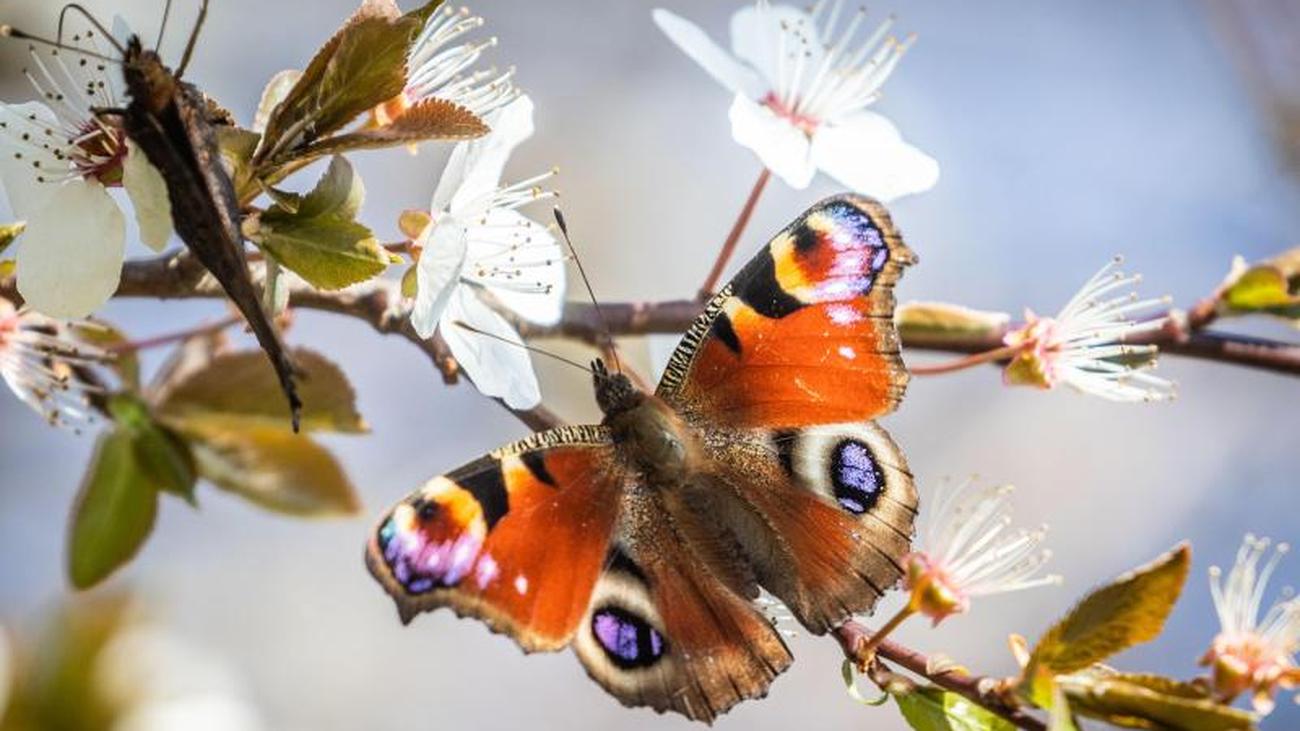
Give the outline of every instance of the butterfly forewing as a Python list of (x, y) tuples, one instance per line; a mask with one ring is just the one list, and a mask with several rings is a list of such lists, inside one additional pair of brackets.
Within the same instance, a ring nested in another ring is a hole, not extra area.
[(672, 356), (657, 393), (678, 410), (703, 424), (776, 428), (868, 420), (894, 410), (908, 382), (893, 321), (893, 287), (904, 267), (916, 259), (898, 234), (884, 208), (870, 199), (845, 195), (820, 202), (775, 237), (708, 305)]
[(606, 558), (627, 474), (618, 462), (607, 433), (599, 427), (568, 427), (546, 432), (504, 448), (429, 482), (389, 511), (373, 532), (366, 553), (368, 567), (395, 601), (403, 619), (408, 621), (420, 612), (447, 606), (461, 615), (482, 619), (497, 631), (507, 632), (527, 650), (557, 650), (567, 645), (584, 614)]

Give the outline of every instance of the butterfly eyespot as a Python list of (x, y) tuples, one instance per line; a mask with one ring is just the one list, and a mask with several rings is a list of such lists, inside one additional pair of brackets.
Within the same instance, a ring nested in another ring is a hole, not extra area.
[(412, 504), (412, 508), (414, 509), (419, 520), (424, 521), (432, 520), (437, 514), (438, 510), (438, 506), (433, 502), (422, 497), (417, 499)]
[(857, 439), (847, 438), (835, 445), (828, 465), (835, 498), (844, 509), (851, 513), (860, 515), (869, 511), (878, 500), (884, 483), (883, 476), (867, 444)]
[(591, 630), (596, 640), (609, 659), (615, 666), (625, 669), (650, 667), (659, 661), (667, 651), (668, 643), (661, 633), (639, 616), (619, 606), (607, 606), (592, 613)]

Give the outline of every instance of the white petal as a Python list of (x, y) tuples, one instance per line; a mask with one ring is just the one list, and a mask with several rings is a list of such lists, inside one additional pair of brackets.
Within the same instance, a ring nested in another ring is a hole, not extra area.
[[(42, 128), (29, 122), (29, 117), (34, 115), (40, 124), (59, 131), (60, 125), (56, 116), (50, 109), (41, 103), (32, 102), (13, 105), (0, 103), (0, 121), (7, 125), (0, 131), (0, 181), (11, 210), (16, 218), (23, 219), (33, 215), (44, 206), (49, 197), (59, 186), (55, 183), (41, 183), (37, 181), (38, 173), (33, 163), (38, 161), (57, 177), (67, 168), (67, 163), (58, 161), (53, 155), (36, 152), (30, 145), (22, 144), (21, 135), (26, 134), (36, 137)], [(60, 143), (66, 141), (61, 137), (57, 137)]]
[(125, 249), (125, 220), (116, 203), (100, 184), (78, 180), (59, 186), (44, 207), (29, 219), (18, 257), (18, 290), (32, 308), (50, 316), (70, 319), (88, 316), (109, 299), (118, 286)]
[(697, 25), (665, 9), (656, 8), (652, 14), (655, 23), (675, 45), (702, 67), (716, 80), (729, 90), (755, 99), (762, 98), (769, 90), (763, 79), (753, 69), (748, 67), (710, 39), (706, 33)]
[[(770, 5), (749, 4), (733, 14), (731, 21), (732, 52), (758, 71), (767, 82), (769, 88), (778, 89), (790, 83), (793, 67), (801, 55), (804, 74), (813, 74), (820, 64), (823, 54), (823, 46), (815, 40), (815, 32), (810, 15), (801, 9), (786, 5)], [(784, 54), (787, 69), (783, 76), (778, 66)], [(801, 28), (803, 33), (794, 33)]]
[[(518, 275), (509, 279), (502, 275), (490, 276), (482, 282), (499, 302), (532, 322), (548, 325), (557, 323), (561, 319), (565, 295), (565, 266), (563, 252), (558, 242), (546, 227), (530, 220), (515, 210), (495, 208), (487, 212), (486, 227), (470, 227), (466, 277), (475, 278), (476, 269), (497, 267), (508, 270), (517, 267)], [(519, 248), (511, 250), (512, 244), (519, 244)]]
[[(520, 336), (506, 320), (476, 296), (473, 286), (457, 287), (442, 320), (441, 333), (457, 362), (480, 391), (486, 395), (503, 399), (508, 406), (515, 409), (527, 409), (535, 406), (541, 401), (540, 390), (528, 351), (523, 348)], [(496, 338), (468, 331), (454, 324), (463, 322)]]
[(486, 120), (491, 130), (486, 136), (473, 141), (459, 144), (453, 154), (435, 192), (431, 211), (450, 210), (462, 216), (481, 212), (475, 208), (497, 190), (503, 169), (513, 149), (533, 134), (533, 103), (525, 94), (491, 114)]
[(172, 217), (169, 196), (165, 181), (160, 173), (134, 143), (128, 142), (128, 154), (124, 164), (123, 185), (131, 200), (142, 241), (154, 251), (161, 252), (166, 246), (172, 232)]
[(884, 202), (932, 188), (939, 179), (939, 166), (935, 160), (904, 141), (896, 127), (882, 115), (861, 110), (840, 123), (819, 128), (813, 136), (812, 155), (817, 167), (854, 191), (875, 197)]
[(433, 334), (454, 290), (458, 289), (460, 277), (466, 254), (466, 241), (464, 227), (449, 216), (445, 216), (442, 220), (426, 230), (428, 234), (421, 243), (423, 248), (417, 267), (417, 277), (418, 289), (411, 315), (412, 326), (422, 338), (428, 338)]
[(792, 187), (799, 189), (807, 188), (817, 170), (812, 161), (810, 142), (805, 133), (767, 107), (759, 104), (742, 95), (736, 95), (730, 110), (733, 138), (756, 153), (765, 166)]
[(302, 75), (301, 71), (289, 69), (277, 73), (269, 81), (264, 89), (254, 117), (252, 130), (256, 132), (264, 132), (274, 109), (283, 101)]

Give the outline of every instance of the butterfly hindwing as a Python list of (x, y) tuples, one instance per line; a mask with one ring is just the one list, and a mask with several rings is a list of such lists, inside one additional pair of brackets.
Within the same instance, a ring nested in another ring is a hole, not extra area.
[(426, 484), (392, 509), (373, 531), (366, 553), (368, 567), (397, 603), (399, 612), (406, 622), (420, 612), (448, 605), (459, 615), (480, 618), (496, 631), (508, 633), (527, 651), (558, 650), (566, 645), (589, 606), (591, 594), (607, 556), (625, 478), (604, 428), (588, 426), (554, 429), (506, 447)]
[(885, 430), (870, 422), (787, 429), (761, 429), (715, 432), (708, 445), (714, 516), (743, 541), (743, 550), (760, 584), (785, 603), (800, 623), (815, 633), (823, 633), (853, 615), (871, 610), (881, 595), (902, 577), (901, 559), (909, 550), (918, 498), (903, 456)]
[(772, 680), (790, 665), (792, 657), (772, 623), (736, 587), (704, 550), (707, 518), (675, 510), (664, 503), (672, 497), (653, 488), (631, 487), (605, 570), (594, 591), (588, 612), (572, 644), (591, 677), (627, 706), (646, 705), (660, 711), (672, 710), (692, 719), (709, 722), (740, 701), (765, 695)]
[(903, 268), (916, 260), (895, 229), (885, 208), (869, 198), (846, 195), (823, 200), (776, 236), (708, 305), (672, 356), (656, 393), (702, 426), (717, 425), (780, 428), (867, 420), (891, 411), (902, 397), (907, 381), (893, 320), (894, 306), (893, 287)]

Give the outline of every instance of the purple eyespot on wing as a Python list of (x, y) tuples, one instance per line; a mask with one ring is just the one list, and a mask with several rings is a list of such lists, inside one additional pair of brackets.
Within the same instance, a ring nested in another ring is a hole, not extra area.
[(829, 466), (830, 476), (835, 498), (843, 509), (856, 515), (861, 515), (872, 509), (879, 498), (884, 484), (883, 476), (869, 448), (865, 443), (855, 439), (845, 439), (837, 444), (832, 451)]
[(396, 581), (412, 594), (421, 594), (435, 589), (455, 586), (473, 572), (478, 588), (482, 589), (496, 577), (498, 569), (489, 555), (479, 559), (483, 541), (469, 532), (440, 539), (422, 530), (419, 520), (404, 526), (396, 514), (382, 524), (378, 532), (377, 540), (383, 559)]
[(667, 642), (659, 632), (641, 617), (620, 607), (609, 606), (598, 610), (592, 614), (591, 629), (598, 643), (615, 666), (626, 669), (647, 667), (659, 661), (667, 649)]

